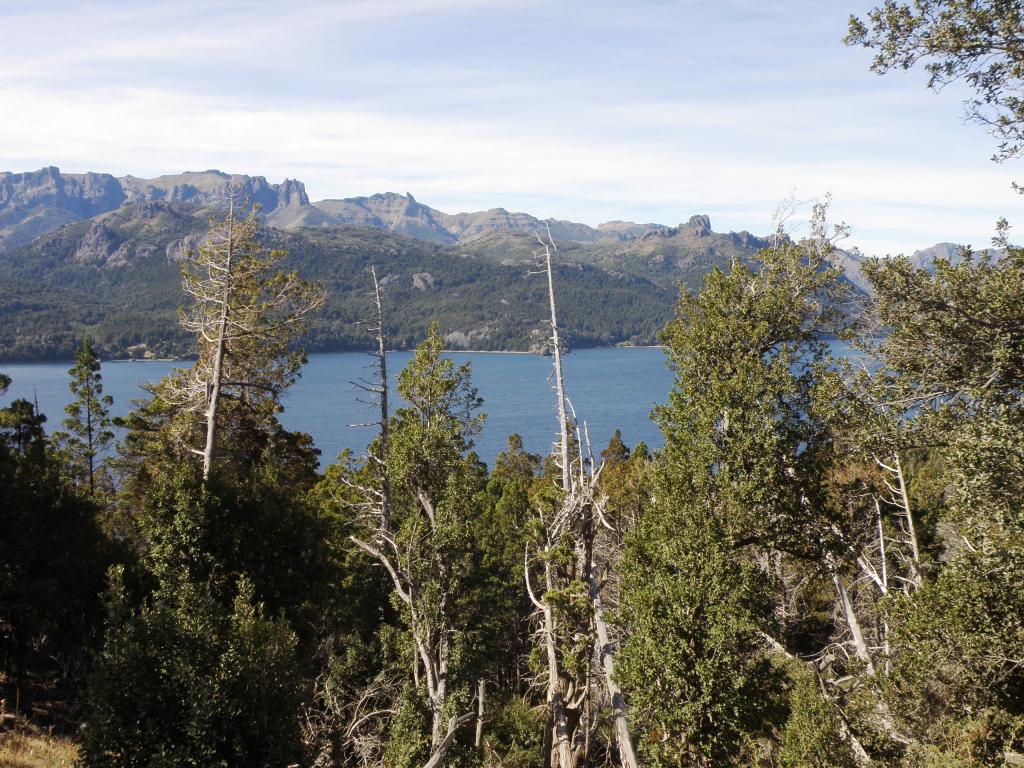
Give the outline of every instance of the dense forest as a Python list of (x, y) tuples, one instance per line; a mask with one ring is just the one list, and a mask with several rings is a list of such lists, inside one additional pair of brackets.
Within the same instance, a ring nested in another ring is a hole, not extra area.
[[(339, 266), (337, 275), (300, 273), (244, 201), (234, 198), (180, 267), (180, 289), (189, 299), (176, 321), (195, 361), (154, 385), (126, 419), (111, 419), (99, 352), (89, 336), (81, 340), (68, 383), (73, 399), (64, 414), (40, 414), (32, 401), (14, 400), (0, 411), (0, 762), (103, 768), (250, 767), (522, 768), (776, 766), (787, 768), (958, 768), (1024, 765), (1024, 249), (1011, 244), (1007, 222), (997, 223), (993, 249), (919, 265), (902, 256), (864, 262), (869, 291), (853, 312), (826, 205), (815, 204), (807, 238), (774, 237), (751, 261), (735, 258), (680, 295), (660, 335), (675, 383), (655, 414), (665, 448), (594, 444), (563, 383), (564, 318), (597, 311), (577, 303), (588, 272), (556, 266), (554, 240), (539, 234), (534, 293), (509, 312), (545, 330), (560, 437), (547, 456), (526, 453), (517, 435), (490, 468), (472, 450), (487, 411), (474, 386), (472, 366), (446, 358), (441, 327), (373, 262)], [(321, 472), (310, 436), (283, 429), (281, 399), (306, 362), (300, 346), (332, 300), (332, 281), (349, 280), (370, 372), (362, 386), (379, 413), (376, 438), (362, 457), (344, 451)], [(890, 3), (851, 24), (850, 41), (879, 50), (876, 67), (913, 66), (920, 45), (969, 72), (1020, 30), (1019, 7), (924, 0), (913, 7)], [(1018, 151), (1021, 104), (991, 86), (999, 71), (973, 83), (1005, 122), (996, 124), (1005, 152)], [(388, 350), (405, 339), (393, 316), (417, 311), (424, 337), (391, 392)], [(10, 757), (17, 744), (42, 734), (74, 745), (47, 764)], [(862, 355), (847, 360), (831, 357), (827, 338), (846, 338)]]
[[(814, 237), (763, 250), (756, 270), (739, 262), (708, 275), (700, 292), (682, 295), (663, 336), (676, 385), (656, 415), (666, 447), (653, 457), (643, 445), (590, 446), (583, 415), (571, 412), (556, 354), (553, 395), (565, 416), (561, 439), (548, 457), (525, 454), (516, 435), (490, 469), (471, 450), (486, 409), (473, 388), (471, 367), (445, 359), (435, 326), (397, 381), (406, 407), (390, 412), (383, 375), (366, 386), (381, 407), (378, 438), (362, 458), (343, 453), (321, 476), (309, 437), (279, 426), (280, 398), (303, 364), (292, 345), (325, 299), (323, 288), (281, 268), (283, 255), (264, 248), (257, 219), (228, 216), (184, 270), (192, 305), (180, 321), (196, 343), (197, 362), (155, 386), (115, 437), (98, 356), (87, 341), (69, 375), (74, 401), (50, 437), (32, 403), (19, 399), (0, 411), (3, 571), (0, 623), (6, 708), (65, 729), (79, 722), (84, 766), (230, 765), (626, 765), (947, 766), (995, 764), (1024, 750), (1024, 601), (1018, 598), (1024, 573), (1024, 417), (1019, 388), (1024, 369), (1024, 250), (1013, 248), (920, 269), (901, 258), (876, 261), (867, 270), (875, 299), (856, 323), (835, 310), (843, 290), (820, 208)], [(363, 319), (379, 344), (371, 359), (384, 374), (392, 294), (370, 273)], [(829, 357), (822, 339), (838, 332), (876, 361), (863, 370)], [(552, 348), (556, 348), (563, 276), (552, 269)]]

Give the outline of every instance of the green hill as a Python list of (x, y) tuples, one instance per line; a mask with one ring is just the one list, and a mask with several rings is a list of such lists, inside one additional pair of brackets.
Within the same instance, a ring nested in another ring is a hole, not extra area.
[[(190, 354), (192, 341), (177, 327), (176, 310), (185, 300), (180, 288), (180, 264), (186, 250), (195, 247), (208, 225), (206, 211), (184, 203), (131, 203), (94, 219), (72, 223), (0, 258), (0, 360), (68, 358), (82, 336), (90, 334), (108, 357), (146, 353), (158, 357)], [(369, 266), (375, 265), (385, 287), (390, 335), (396, 346), (410, 346), (423, 338), (431, 321), (438, 321), (450, 347), (513, 350), (537, 349), (546, 334), (544, 321), (547, 311), (543, 280), (520, 264), (506, 265), (468, 255), (459, 249), (393, 234), (377, 228), (337, 227), (326, 229), (266, 230), (268, 245), (289, 251), (289, 265), (328, 288), (328, 301), (311, 328), (306, 347), (309, 351), (363, 349), (369, 341), (360, 322), (368, 315)], [(569, 343), (575, 346), (652, 342), (670, 315), (676, 292), (637, 277), (611, 274), (595, 265), (562, 263), (556, 269), (561, 314)]]

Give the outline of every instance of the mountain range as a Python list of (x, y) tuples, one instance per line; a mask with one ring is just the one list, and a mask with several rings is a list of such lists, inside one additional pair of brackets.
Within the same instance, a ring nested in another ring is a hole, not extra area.
[[(146, 178), (98, 173), (68, 174), (52, 166), (28, 173), (0, 173), (0, 359), (67, 357), (87, 333), (110, 355), (181, 355), (191, 346), (177, 327), (174, 314), (181, 303), (180, 261), (199, 241), (231, 189), (242, 199), (260, 205), (268, 240), (290, 252), (293, 265), (306, 276), (325, 283), (332, 297), (311, 330), (309, 349), (362, 349), (367, 341), (362, 324), (368, 266), (375, 265), (389, 287), (391, 336), (397, 345), (414, 344), (426, 332), (426, 318), (438, 319), (450, 347), (539, 350), (545, 337), (543, 285), (527, 274), (537, 246), (536, 233), (549, 229), (558, 246), (559, 291), (567, 336), (575, 346), (652, 342), (670, 316), (678, 289), (696, 290), (707, 272), (738, 258), (749, 263), (770, 240), (747, 232), (716, 233), (706, 215), (695, 215), (677, 226), (612, 220), (596, 227), (501, 209), (449, 215), (398, 193), (311, 202), (301, 181), (290, 179), (274, 185), (261, 176), (231, 175), (214, 170)], [(864, 290), (858, 253), (842, 253), (837, 258), (849, 282)], [(956, 253), (957, 245), (941, 244), (914, 254), (913, 260), (928, 264), (935, 255)]]
[(118, 177), (103, 173), (65, 174), (53, 166), (26, 173), (0, 173), (0, 252), (15, 248), (63, 225), (116, 210), (123, 204), (155, 202), (184, 203), (203, 207), (223, 205), (228, 190), (234, 189), (240, 198), (260, 205), (267, 225), (284, 230), (354, 226), (372, 227), (439, 244), (466, 242), (494, 232), (533, 233), (547, 225), (555, 239), (579, 242), (619, 242), (669, 228), (662, 225), (615, 221), (594, 228), (584, 224), (550, 219), (542, 221), (526, 213), (513, 213), (501, 208), (469, 213), (446, 214), (416, 201), (411, 194), (386, 193), (369, 196), (311, 202), (301, 181), (290, 179), (274, 185), (261, 176), (233, 175), (214, 170), (167, 175), (149, 179), (132, 176)]

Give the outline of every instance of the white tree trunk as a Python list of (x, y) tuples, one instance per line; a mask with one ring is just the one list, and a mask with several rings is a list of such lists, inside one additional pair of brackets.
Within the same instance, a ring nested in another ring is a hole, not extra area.
[(852, 636), (857, 657), (866, 663), (868, 674), (874, 675), (874, 666), (858, 619), (842, 578), (837, 571), (833, 570), (832, 576), (845, 617)]
[(612, 705), (612, 715), (622, 766), (626, 768), (637, 768), (638, 764), (626, 718), (624, 702), (621, 690), (614, 678), (614, 662), (612, 649), (597, 582), (595, 575), (591, 571), (590, 578), (590, 586), (598, 643), (607, 689)]
[(443, 763), (445, 754), (451, 743), (454, 739), (459, 727), (474, 717), (472, 711), (457, 718), (453, 718), (448, 722), (447, 732), (434, 749), (433, 753), (429, 759), (422, 768), (439, 768)]
[(483, 729), (484, 724), (485, 696), (486, 684), (484, 679), (478, 680), (478, 706), (476, 727), (474, 743), (477, 748), (482, 747)]
[(915, 590), (920, 589), (922, 583), (920, 565), (920, 553), (911, 506), (900, 459), (898, 453), (894, 455), (894, 466), (898, 483), (898, 487), (902, 509), (906, 521), (908, 537), (911, 550), (911, 582)]
[(556, 304), (553, 283), (552, 260), (552, 250), (556, 248), (548, 230), (547, 237), (547, 242), (541, 241), (545, 252), (545, 260), (549, 294), (551, 335), (553, 350), (554, 369), (560, 431), (560, 449), (561, 469), (563, 489), (568, 493), (571, 489), (571, 475), (569, 463), (569, 450), (566, 400), (561, 362), (561, 353)]
[[(574, 763), (570, 740), (555, 640), (556, 636), (556, 623), (550, 604), (544, 602), (545, 641), (548, 663), (548, 697), (551, 707), (553, 726), (553, 742), (558, 758), (559, 768), (573, 768)], [(545, 562), (546, 588), (549, 592), (552, 588), (550, 563)]]
[(209, 394), (206, 414), (207, 428), (206, 440), (203, 455), (203, 480), (208, 479), (212, 466), (217, 427), (218, 406), (223, 378), (223, 363), (225, 354), (228, 318), (231, 295), (231, 273), (234, 244), (234, 198), (229, 200), (229, 210), (227, 222), (228, 232), (227, 252), (223, 278), (224, 284), (221, 300), (221, 311), (211, 379), (209, 383)]

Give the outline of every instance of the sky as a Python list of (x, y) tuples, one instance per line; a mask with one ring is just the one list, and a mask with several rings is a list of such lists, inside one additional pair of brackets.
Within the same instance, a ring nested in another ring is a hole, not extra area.
[[(868, 254), (907, 253), (943, 240), (986, 247), (1000, 215), (1013, 222), (1024, 201), (1010, 186), (1024, 177), (1024, 161), (994, 164), (995, 139), (963, 120), (963, 88), (928, 91), (923, 71), (872, 75), (869, 51), (842, 45), (848, 16), (869, 10), (869, 1), (634, 0), (146, 0), (0, 0), (0, 170), (25, 171), (53, 165), (66, 172), (94, 171), (145, 177), (205, 169), (302, 180), (312, 200), (397, 191), (448, 213), (501, 207), (594, 225), (612, 219), (673, 224), (707, 213), (716, 231), (743, 230), (766, 235), (782, 200), (812, 201), (831, 194), (831, 216), (851, 226), (850, 245)], [(802, 210), (789, 224), (799, 234)]]

